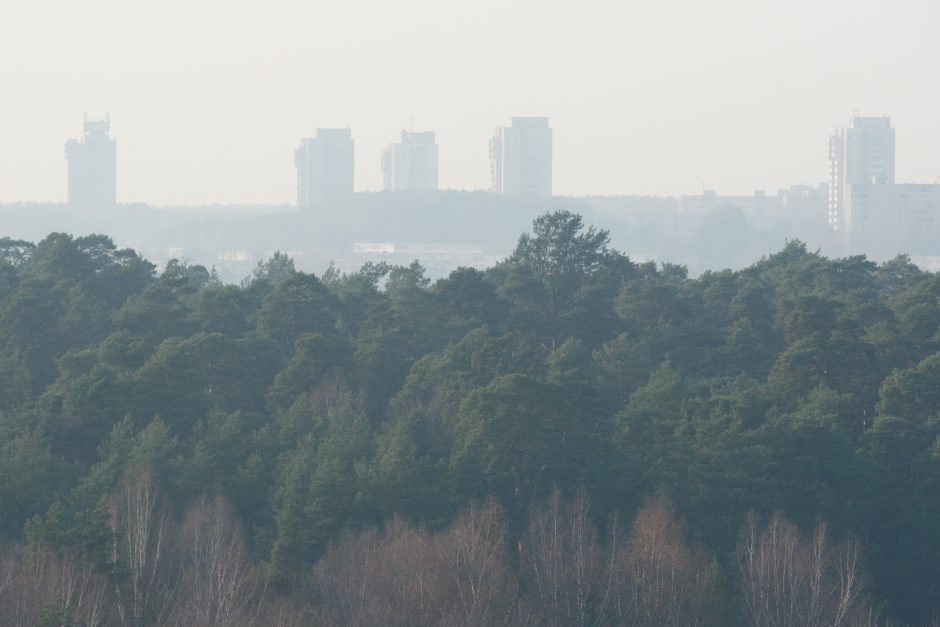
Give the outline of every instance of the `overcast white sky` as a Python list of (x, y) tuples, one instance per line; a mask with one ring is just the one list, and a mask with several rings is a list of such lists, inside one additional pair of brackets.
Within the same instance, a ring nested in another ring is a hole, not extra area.
[(722, 193), (744, 193), (824, 180), (827, 135), (857, 110), (866, 115), (891, 114), (897, 132), (898, 180), (933, 183), (940, 175), (940, 9), (939, 0), (644, 0), (553, 2), (545, 0), (340, 0), (312, 2), (221, 0), (0, 0), (0, 201), (65, 199), (64, 141), (81, 133), (82, 113), (110, 113), (118, 150), (118, 198), (155, 204), (289, 202), (295, 199), (294, 147), (318, 127), (350, 126), (356, 143), (356, 188), (380, 189), (379, 152), (405, 127), (438, 132), (441, 184), (445, 188), (482, 188), (488, 185), (487, 139), (514, 114), (549, 115), (555, 134), (555, 191), (559, 194), (675, 194), (699, 192), (703, 184)]

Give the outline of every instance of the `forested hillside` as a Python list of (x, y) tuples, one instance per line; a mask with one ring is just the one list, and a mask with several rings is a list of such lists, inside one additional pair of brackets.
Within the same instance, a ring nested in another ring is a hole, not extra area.
[(0, 623), (13, 625), (470, 624), (610, 625), (858, 625), (928, 623), (940, 612), (940, 281), (902, 256), (880, 266), (861, 257), (826, 259), (797, 242), (741, 271), (710, 272), (691, 280), (683, 267), (634, 262), (573, 213), (559, 212), (539, 217), (509, 258), (485, 272), (464, 268), (432, 284), (417, 263), (402, 268), (370, 263), (354, 274), (296, 272), (290, 259), (277, 253), (240, 285), (223, 285), (207, 268), (172, 261), (158, 276), (153, 265), (103, 236), (50, 235), (39, 243), (0, 239), (0, 545)]

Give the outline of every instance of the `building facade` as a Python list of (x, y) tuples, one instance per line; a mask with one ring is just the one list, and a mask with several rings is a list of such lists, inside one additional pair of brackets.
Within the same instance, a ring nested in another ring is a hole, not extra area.
[(862, 183), (847, 186), (845, 193), (844, 218), (844, 235), (847, 254), (866, 254), (876, 259), (890, 258), (900, 253), (915, 255), (937, 255), (940, 250), (940, 184), (895, 184)]
[(65, 157), (68, 162), (68, 206), (73, 209), (88, 210), (98, 210), (114, 208), (116, 204), (116, 142), (109, 137), (110, 118), (90, 119), (86, 116), (84, 120), (82, 140), (69, 140), (65, 145)]
[(828, 222), (831, 229), (845, 230), (845, 210), (847, 186), (874, 184), (885, 185), (895, 183), (895, 132), (888, 117), (856, 117), (852, 119), (851, 126), (839, 129), (829, 138), (829, 179)]
[(499, 127), (490, 142), (491, 180), (491, 189), (499, 194), (538, 197), (552, 197), (552, 130), (547, 117), (513, 117), (511, 127)]
[(350, 129), (328, 129), (318, 128), (315, 137), (302, 139), (300, 147), (295, 151), (295, 164), (297, 171), (297, 201), (299, 207), (314, 207), (347, 200), (354, 194), (354, 144)]
[(764, 216), (776, 211), (780, 203), (779, 196), (768, 196), (764, 190), (755, 190), (752, 196), (733, 196), (717, 195), (714, 190), (704, 190), (701, 195), (682, 195), (679, 200), (679, 212), (681, 216), (694, 218), (703, 216), (719, 210), (732, 208), (740, 210), (749, 220), (763, 220)]
[(386, 191), (433, 191), (438, 189), (438, 149), (434, 132), (409, 132), (402, 129), (400, 142), (390, 144), (382, 153), (381, 166), (383, 173), (383, 186)]

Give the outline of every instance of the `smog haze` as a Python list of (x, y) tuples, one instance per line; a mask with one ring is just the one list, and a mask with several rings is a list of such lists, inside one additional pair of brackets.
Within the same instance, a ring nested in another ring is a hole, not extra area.
[(166, 0), (162, 2), (7, 0), (0, 9), (0, 79), (4, 96), (0, 126), (0, 202), (66, 200), (64, 140), (77, 134), (83, 114), (112, 116), (111, 135), (119, 140), (118, 201), (160, 205), (293, 202), (297, 194), (292, 154), (300, 137), (311, 136), (317, 127), (350, 127), (356, 145), (356, 191), (381, 190), (380, 151), (404, 129), (435, 129), (439, 145), (441, 189), (485, 189), (489, 183), (487, 140), (511, 115), (547, 115), (555, 129), (554, 188), (555, 195), (637, 194), (668, 195), (699, 193), (705, 187), (736, 195), (825, 180), (827, 135), (853, 115), (891, 115), (897, 129), (897, 181), (934, 182), (940, 174), (940, 38), (934, 37), (940, 6), (931, 0), (813, 2), (802, 0), (784, 3), (747, 0), (577, 3), (431, 1), (318, 3)]

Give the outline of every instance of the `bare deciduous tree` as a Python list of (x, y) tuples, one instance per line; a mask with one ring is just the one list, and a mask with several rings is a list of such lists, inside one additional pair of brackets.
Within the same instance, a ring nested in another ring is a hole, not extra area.
[(18, 548), (6, 550), (0, 557), (0, 615), (5, 625), (26, 626), (36, 624), (46, 607), (58, 606), (69, 624), (95, 626), (107, 624), (109, 618), (108, 611), (112, 601), (108, 597), (108, 587), (105, 578), (73, 552), (55, 553), (43, 547), (32, 547), (31, 552)]
[(330, 547), (326, 554), (317, 564), (313, 573), (313, 583), (317, 594), (316, 603), (318, 614), (326, 624), (339, 624), (341, 620), (345, 620), (351, 625), (361, 624), (375, 602), (371, 593), (376, 565), (380, 534), (375, 530), (369, 530), (357, 535), (346, 533)]
[(586, 493), (582, 488), (569, 504), (565, 502), (560, 491), (555, 490), (544, 505), (531, 510), (528, 530), (523, 543), (521, 562), (525, 579), (548, 625), (587, 625), (600, 624), (605, 618), (609, 593), (609, 558), (607, 552), (598, 540), (596, 528), (590, 518), (590, 508)]
[(266, 595), (265, 601), (255, 623), (267, 627), (305, 627), (311, 624), (311, 618), (304, 607), (299, 606), (287, 598)]
[(205, 495), (187, 511), (182, 529), (183, 584), (174, 610), (174, 623), (196, 626), (232, 626), (252, 623), (263, 596), (264, 588), (258, 571), (248, 556), (242, 531), (229, 504), (220, 494), (210, 498)]
[(318, 563), (314, 571), (314, 584), (318, 594), (318, 617), (327, 625), (393, 625), (432, 624), (441, 620), (440, 599), (433, 594), (432, 587), (440, 584), (440, 573), (435, 571), (432, 539), (425, 531), (415, 529), (396, 517), (389, 523), (383, 532), (369, 531), (356, 535), (346, 533)]
[(472, 507), (448, 529), (434, 535), (394, 518), (381, 533), (371, 529), (357, 535), (347, 534), (331, 547), (314, 569), (313, 583), (317, 594), (316, 617), (326, 625), (522, 625), (528, 622), (517, 600), (517, 584), (508, 563), (506, 525), (502, 512), (494, 502)]
[(54, 595), (60, 599), (73, 623), (81, 625), (99, 625), (105, 622), (110, 601), (105, 578), (99, 573), (95, 572), (94, 566), (83, 560), (74, 551), (70, 551), (46, 564), (47, 572), (46, 577)]
[(501, 509), (493, 499), (480, 506), (472, 505), (448, 530), (438, 541), (439, 552), (444, 556), (446, 574), (451, 583), (455, 597), (453, 623), (467, 625), (518, 624), (524, 621), (517, 603), (517, 585), (508, 565), (507, 545), (508, 533), (505, 517)]
[(13, 627), (26, 627), (36, 623), (43, 608), (52, 598), (37, 579), (35, 569), (30, 567), (29, 560), (21, 547), (12, 547), (5, 550), (0, 555), (0, 613), (5, 623)]
[(864, 594), (864, 574), (860, 557), (861, 551), (857, 540), (849, 539), (833, 548), (824, 522), (817, 523), (810, 538), (804, 538), (795, 525), (779, 514), (774, 515), (762, 530), (753, 512), (748, 518), (740, 538), (736, 554), (740, 594), (746, 621), (758, 627), (806, 626), (811, 627), (869, 624), (876, 618)]
[(118, 586), (118, 608), (121, 621), (126, 625), (160, 624), (166, 620), (171, 606), (171, 591), (178, 568), (170, 558), (171, 520), (161, 502), (160, 492), (154, 474), (145, 468), (126, 475), (112, 501), (112, 530), (114, 537), (112, 561), (125, 569), (124, 576)]
[(623, 543), (613, 540), (612, 610), (619, 624), (650, 626), (691, 626), (703, 624), (708, 620), (703, 611), (702, 594), (709, 560), (705, 554), (686, 545), (684, 527), (676, 517), (672, 504), (664, 497), (648, 502), (636, 516), (629, 536)]

